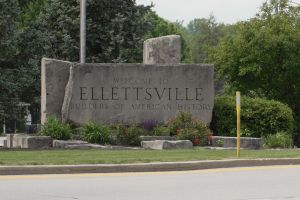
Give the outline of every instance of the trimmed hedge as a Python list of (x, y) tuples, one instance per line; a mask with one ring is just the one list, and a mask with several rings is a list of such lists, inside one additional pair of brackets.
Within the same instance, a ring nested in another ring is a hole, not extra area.
[[(258, 137), (264, 137), (271, 134), (275, 134), (279, 132), (285, 132), (288, 134), (293, 135), (295, 122), (293, 117), (293, 113), (291, 109), (286, 105), (280, 102), (272, 100), (268, 100), (259, 98), (242, 97), (241, 102), (241, 136)], [(214, 135), (231, 136), (236, 136), (236, 111), (235, 98), (227, 96), (218, 96), (215, 100), (215, 104), (213, 114), (213, 118), (211, 124), (211, 128), (213, 131)]]

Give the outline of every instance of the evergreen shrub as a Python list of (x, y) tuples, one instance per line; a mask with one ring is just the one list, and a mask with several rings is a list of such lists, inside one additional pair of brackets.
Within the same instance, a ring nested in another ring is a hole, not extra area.
[[(242, 97), (241, 102), (241, 135), (249, 137), (263, 137), (280, 132), (285, 132), (286, 134), (293, 135), (295, 124), (292, 110), (286, 105), (280, 102), (272, 100), (268, 100), (260, 98), (256, 98)], [(213, 116), (211, 124), (211, 128), (214, 134), (214, 135), (227, 136), (236, 136), (236, 111), (235, 98), (227, 96), (219, 96), (215, 98), (215, 103), (213, 112)]]

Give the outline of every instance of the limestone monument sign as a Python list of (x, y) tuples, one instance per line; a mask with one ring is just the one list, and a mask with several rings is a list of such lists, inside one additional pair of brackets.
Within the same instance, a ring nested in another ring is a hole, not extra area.
[(111, 64), (107, 63), (99, 64), (81, 64), (44, 58), (42, 64), (41, 118), (41, 124), (45, 122), (48, 116), (54, 116), (65, 121), (71, 122), (78, 125), (82, 125), (88, 121), (92, 121), (98, 123), (142, 123), (149, 120), (164, 123), (175, 116), (177, 112), (184, 111), (192, 113), (194, 117), (202, 120), (210, 124), (214, 102), (214, 72), (213, 65), (191, 64), (179, 64), (180, 60), (180, 36), (172, 35), (146, 40), (144, 43), (144, 64)]
[(134, 64), (73, 64), (70, 69), (70, 74), (68, 83), (66, 88), (62, 113), (62, 117), (63, 121), (69, 121), (78, 125), (82, 125), (89, 121), (108, 124), (113, 123), (123, 123), (127, 124), (140, 123), (151, 120), (164, 123), (175, 116), (178, 111), (184, 111), (189, 112), (206, 123), (210, 122), (214, 98), (213, 73), (213, 67), (210, 65), (188, 65), (174, 64), (162, 65), (158, 64), (154, 65)]

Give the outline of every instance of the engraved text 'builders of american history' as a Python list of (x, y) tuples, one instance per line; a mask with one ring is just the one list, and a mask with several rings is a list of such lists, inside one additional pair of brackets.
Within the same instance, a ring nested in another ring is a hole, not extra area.
[(64, 100), (62, 110), (62, 117), (63, 121), (68, 121), (78, 125), (82, 125), (89, 121), (97, 123), (103, 123), (107, 124), (116, 123), (123, 123), (127, 124), (142, 123), (149, 120), (164, 123), (168, 122), (172, 118), (180, 111), (190, 112), (195, 117), (207, 123), (211, 121), (214, 100), (213, 65), (189, 64), (157, 64), (153, 65), (135, 64), (71, 64), (69, 79), (66, 87)]

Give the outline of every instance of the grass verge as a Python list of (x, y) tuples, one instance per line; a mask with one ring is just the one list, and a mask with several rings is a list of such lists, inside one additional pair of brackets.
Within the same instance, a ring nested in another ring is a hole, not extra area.
[[(236, 150), (213, 150), (201, 148), (197, 148), (192, 150), (166, 150), (162, 151), (148, 150), (124, 150), (120, 151), (116, 150), (0, 150), (0, 165), (47, 165), (92, 164), (109, 164), (132, 163), (166, 162), (177, 161), (213, 160), (231, 159), (236, 158)], [(241, 159), (268, 158), (300, 158), (300, 150), (293, 149), (289, 150), (241, 150)]]

